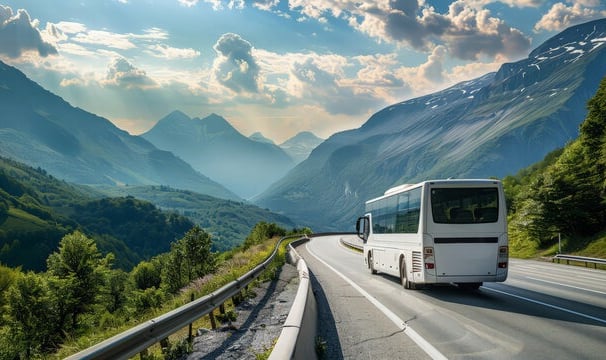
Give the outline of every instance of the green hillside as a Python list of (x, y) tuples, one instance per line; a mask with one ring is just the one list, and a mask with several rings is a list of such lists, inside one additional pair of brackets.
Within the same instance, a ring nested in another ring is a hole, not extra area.
[(529, 257), (540, 255), (552, 255), (559, 251), (558, 233), (562, 240), (562, 253), (571, 253), (596, 257), (606, 258), (606, 78), (603, 78), (595, 95), (587, 104), (588, 112), (587, 116), (581, 125), (579, 137), (563, 148), (547, 155), (543, 161), (521, 171), (515, 176), (505, 177), (504, 182), (510, 212), (509, 219), (509, 234), (512, 254), (516, 256)]
[(88, 190), (68, 184), (49, 175), (43, 169), (35, 169), (14, 161), (0, 157), (0, 262), (12, 267), (21, 266), (25, 269), (42, 270), (46, 269), (46, 259), (50, 253), (56, 249), (62, 236), (75, 230), (80, 230), (90, 236), (96, 241), (101, 252), (106, 253), (113, 252), (116, 256), (116, 267), (129, 269), (142, 260), (168, 250), (171, 241), (184, 235), (194, 224), (184, 216), (164, 212), (147, 202), (129, 197), (106, 199), (97, 199), (90, 197)]
[(93, 188), (106, 196), (131, 196), (151, 202), (162, 209), (171, 211), (187, 217), (212, 235), (213, 241), (213, 251), (226, 251), (240, 245), (256, 224), (260, 222), (275, 223), (284, 228), (292, 228), (296, 225), (287, 217), (248, 203), (221, 199), (191, 191), (174, 189), (167, 186), (126, 186), (120, 187), (98, 186)]

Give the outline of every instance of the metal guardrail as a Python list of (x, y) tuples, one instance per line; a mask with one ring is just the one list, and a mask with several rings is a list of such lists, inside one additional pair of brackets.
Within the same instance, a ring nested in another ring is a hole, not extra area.
[(260, 264), (242, 276), (217, 290), (196, 300), (112, 337), (102, 342), (67, 358), (68, 360), (83, 359), (127, 359), (141, 352), (156, 343), (161, 341), (177, 331), (187, 326), (196, 320), (208, 314), (229, 299), (237, 294), (262, 273), (270, 264), (284, 240), (301, 236), (302, 235), (284, 236), (279, 240), (272, 253)]
[(589, 257), (570, 255), (561, 254), (557, 254), (552, 258), (552, 262), (558, 261), (559, 264), (561, 260), (566, 260), (567, 265), (568, 264), (572, 261), (580, 262), (584, 262), (586, 267), (588, 267), (589, 262), (594, 264), (594, 268), (597, 268), (597, 265), (600, 264), (606, 265), (606, 259), (604, 259)]

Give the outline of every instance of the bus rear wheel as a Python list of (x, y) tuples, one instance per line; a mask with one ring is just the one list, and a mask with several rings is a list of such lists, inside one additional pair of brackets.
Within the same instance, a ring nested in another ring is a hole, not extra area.
[(406, 273), (406, 265), (403, 257), (401, 257), (400, 260), (400, 281), (403, 288), (408, 289), (412, 289), (412, 283), (408, 281)]

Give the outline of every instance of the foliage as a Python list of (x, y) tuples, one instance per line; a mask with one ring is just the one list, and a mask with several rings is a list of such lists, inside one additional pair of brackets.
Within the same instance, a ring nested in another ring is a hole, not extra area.
[(274, 223), (267, 223), (262, 221), (255, 225), (250, 234), (245, 240), (243, 244), (243, 248), (246, 249), (253, 245), (260, 243), (266, 239), (271, 238), (278, 236), (286, 236), (286, 231)]
[(18, 277), (13, 285), (9, 289), (7, 295), (9, 306), (7, 314), (9, 319), (9, 326), (12, 331), (12, 339), (21, 351), (26, 359), (31, 358), (32, 353), (51, 348), (56, 336), (53, 325), (55, 320), (51, 311), (52, 306), (48, 288), (43, 278), (32, 272), (29, 272)]
[(154, 262), (142, 261), (131, 271), (131, 275), (133, 279), (136, 288), (140, 290), (145, 290), (152, 287), (156, 288), (160, 288), (161, 278), (161, 274), (162, 270), (161, 265), (156, 261)]
[(120, 197), (131, 196), (148, 201), (165, 210), (175, 212), (188, 218), (207, 232), (213, 236), (212, 251), (219, 252), (227, 251), (239, 246), (257, 223), (263, 221), (275, 223), (282, 227), (290, 228), (295, 225), (290, 219), (284, 216), (248, 203), (222, 199), (186, 190), (176, 189), (164, 185), (160, 186), (136, 186), (118, 187), (96, 186), (95, 189), (110, 197)]
[(59, 251), (51, 254), (47, 261), (49, 274), (63, 281), (60, 287), (64, 296), (67, 300), (66, 310), (72, 321), (72, 329), (77, 327), (78, 316), (87, 312), (96, 301), (100, 289), (104, 282), (103, 271), (109, 268), (111, 255), (103, 259), (95, 244), (94, 240), (88, 238), (83, 234), (77, 231), (64, 237), (59, 244)]
[(214, 270), (216, 265), (215, 255), (211, 251), (211, 236), (199, 227), (196, 226), (187, 232), (185, 236), (171, 245), (171, 250), (166, 258), (165, 269), (165, 283), (170, 293), (174, 293), (197, 278), (200, 278)]
[(94, 239), (100, 251), (104, 254), (112, 252), (116, 255), (116, 266), (128, 271), (140, 261), (159, 253), (168, 251), (170, 242), (180, 237), (193, 226), (192, 222), (183, 216), (162, 211), (150, 203), (130, 197), (122, 197), (110, 199), (97, 199), (92, 197), (101, 195), (87, 187), (70, 185), (54, 178), (41, 169), (35, 169), (11, 160), (0, 157), (0, 261), (10, 266), (21, 266), (27, 270), (41, 271), (45, 269), (46, 259), (64, 236), (77, 229)]
[(565, 251), (575, 251), (586, 245), (585, 239), (593, 236), (606, 228), (606, 77), (596, 94), (588, 103), (588, 115), (580, 127), (580, 137), (563, 148), (548, 155), (542, 162), (522, 171), (515, 176), (506, 177), (503, 181), (509, 204), (510, 215), (509, 220), (511, 248), (514, 255), (531, 256), (537, 249), (551, 247), (559, 233), (564, 239)]

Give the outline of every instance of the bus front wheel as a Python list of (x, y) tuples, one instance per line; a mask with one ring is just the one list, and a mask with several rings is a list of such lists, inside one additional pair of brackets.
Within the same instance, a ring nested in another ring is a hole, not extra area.
[(368, 264), (369, 269), (371, 274), (377, 274), (377, 270), (374, 269), (373, 262), (372, 252), (370, 251), (369, 250), (367, 258)]

